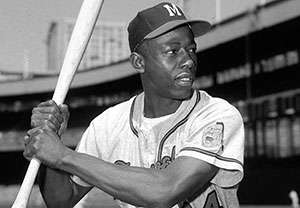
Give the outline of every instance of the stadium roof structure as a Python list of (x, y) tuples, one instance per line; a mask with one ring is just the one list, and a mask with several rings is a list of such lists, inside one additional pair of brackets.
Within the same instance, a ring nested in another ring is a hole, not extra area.
[[(107, 66), (103, 66), (84, 71), (81, 71), (76, 74), (72, 83), (71, 88), (77, 88), (84, 87), (107, 82), (120, 79), (137, 73), (131, 68), (129, 61), (124, 61), (118, 63)], [(27, 79), (17, 80), (12, 80), (4, 82), (0, 82), (0, 97), (13, 96), (24, 95), (29, 94), (44, 93), (54, 91), (56, 83), (58, 78), (58, 74), (51, 75), (39, 74), (34, 74)]]
[[(295, 18), (300, 16), (300, 0), (275, 0), (262, 6), (258, 6), (238, 15), (223, 21), (217, 24), (213, 25), (212, 29), (213, 30), (206, 35), (196, 39), (198, 47), (198, 51), (202, 51), (204, 50), (249, 34)], [(137, 73), (130, 65), (129, 61), (126, 60), (112, 65), (98, 67), (77, 73), (71, 86), (71, 89), (85, 87), (116, 80), (131, 76)], [(14, 81), (12, 80), (5, 82), (0, 82), (0, 97), (4, 97), (42, 93), (48, 93), (54, 91), (55, 86), (57, 81), (58, 75), (45, 75), (37, 74), (28, 78)]]
[(204, 50), (208, 48), (213, 47), (217, 45), (237, 38), (259, 30), (273, 26), (300, 16), (300, 0), (275, 0), (263, 5), (259, 5), (250, 9), (247, 11), (232, 17), (221, 22), (217, 24), (213, 25), (211, 32), (201, 37), (196, 39), (199, 50)]

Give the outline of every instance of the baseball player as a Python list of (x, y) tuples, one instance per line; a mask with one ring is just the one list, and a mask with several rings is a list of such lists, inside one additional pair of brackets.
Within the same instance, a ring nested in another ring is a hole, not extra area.
[(128, 26), (129, 42), (131, 52), (130, 61), (134, 69), (140, 73), (144, 92), (103, 112), (90, 123), (75, 151), (63, 145), (59, 138), (67, 122), (68, 112), (66, 106), (58, 106), (52, 101), (43, 102), (33, 109), (32, 120), (33, 129), (29, 130), (25, 140), (24, 157), (29, 158), (36, 157), (44, 164), (40, 172), (40, 189), (48, 207), (72, 207), (94, 186), (109, 194), (116, 199), (122, 208), (139, 207), (164, 208), (168, 207), (185, 208), (238, 208), (237, 188), (243, 177), (243, 159), (244, 131), (242, 119), (238, 111), (223, 99), (212, 97), (205, 92), (192, 89), (197, 67), (196, 45), (194, 38), (209, 32), (210, 23), (200, 20), (188, 20), (178, 6), (164, 2), (139, 12)]

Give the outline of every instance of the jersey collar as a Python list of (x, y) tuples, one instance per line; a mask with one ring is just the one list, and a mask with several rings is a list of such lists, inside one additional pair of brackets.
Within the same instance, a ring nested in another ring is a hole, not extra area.
[[(160, 138), (165, 138), (165, 135), (168, 135), (172, 129), (176, 129), (178, 125), (179, 126), (182, 125), (181, 123), (186, 120), (196, 105), (200, 100), (200, 92), (194, 89), (193, 96), (188, 100), (183, 101), (177, 110), (168, 120), (168, 122), (165, 122), (159, 135)], [(141, 93), (135, 97), (131, 105), (130, 116), (129, 120), (131, 129), (134, 134), (139, 138), (139, 134), (141, 127), (142, 118), (144, 107), (144, 93)]]

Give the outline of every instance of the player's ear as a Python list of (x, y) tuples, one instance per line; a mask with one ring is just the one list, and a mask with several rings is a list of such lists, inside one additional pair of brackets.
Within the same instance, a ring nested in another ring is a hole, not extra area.
[(136, 52), (132, 52), (130, 56), (130, 61), (132, 66), (140, 73), (144, 73), (145, 70), (144, 57), (140, 54)]

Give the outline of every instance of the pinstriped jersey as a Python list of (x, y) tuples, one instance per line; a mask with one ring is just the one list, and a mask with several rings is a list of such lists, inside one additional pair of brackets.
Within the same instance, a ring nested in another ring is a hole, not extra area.
[[(165, 168), (177, 158), (183, 156), (192, 157), (206, 162), (218, 167), (219, 169), (216, 175), (211, 180), (205, 190), (201, 190), (194, 199), (189, 199), (173, 207), (183, 208), (216, 208), (220, 207), (227, 208), (239, 207), (238, 199), (236, 194), (238, 185), (243, 177), (244, 129), (242, 119), (239, 112), (230, 104), (223, 99), (212, 97), (203, 91), (194, 91), (192, 98), (183, 102), (176, 112), (158, 121), (157, 124), (150, 125), (145, 122), (143, 118), (144, 97), (143, 93), (125, 102), (110, 108), (94, 119), (84, 134), (77, 148), (78, 152), (86, 153), (115, 164), (160, 169)], [(73, 180), (80, 185), (87, 186), (89, 185), (79, 178), (73, 175)], [(120, 207), (129, 208), (133, 206), (119, 201)]]

